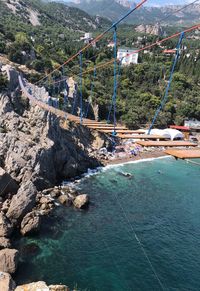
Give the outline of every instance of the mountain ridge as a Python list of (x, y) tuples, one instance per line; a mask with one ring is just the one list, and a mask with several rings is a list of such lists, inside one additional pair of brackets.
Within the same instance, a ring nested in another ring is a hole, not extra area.
[[(174, 14), (175, 11), (181, 9), (184, 5), (168, 5), (176, 2), (172, 1), (167, 5), (162, 7), (155, 7), (143, 6), (138, 10), (133, 13), (135, 14), (130, 15), (126, 22), (130, 24), (148, 24), (152, 23), (159, 22), (160, 19), (164, 18), (170, 14), (174, 13), (163, 25), (181, 25), (185, 22), (186, 25), (195, 23), (200, 20), (200, 4), (194, 4), (188, 7), (182, 11)], [(103, 16), (107, 18), (111, 21), (118, 19), (130, 9), (126, 5), (127, 1), (113, 0), (109, 2), (105, 0), (82, 0), (77, 3), (69, 2), (68, 5), (70, 6), (77, 7), (85, 11), (91, 15), (98, 15)], [(134, 6), (134, 1), (129, 2)], [(179, 1), (175, 3), (181, 3)]]

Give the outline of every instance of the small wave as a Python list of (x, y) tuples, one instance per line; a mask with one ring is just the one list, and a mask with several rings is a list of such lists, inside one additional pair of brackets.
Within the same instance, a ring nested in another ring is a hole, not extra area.
[(126, 162), (117, 164), (108, 165), (104, 167), (98, 167), (95, 169), (87, 169), (89, 170), (80, 177), (82, 178), (73, 182), (68, 182), (66, 183), (67, 185), (72, 187), (73, 188), (79, 189), (78, 186), (82, 181), (96, 175), (100, 173), (105, 172), (111, 169), (116, 168), (114, 169), (120, 168), (127, 165), (128, 164), (135, 164), (139, 163), (148, 162), (155, 160), (161, 159), (172, 158), (169, 156), (163, 156), (161, 157), (149, 158), (133, 161)]

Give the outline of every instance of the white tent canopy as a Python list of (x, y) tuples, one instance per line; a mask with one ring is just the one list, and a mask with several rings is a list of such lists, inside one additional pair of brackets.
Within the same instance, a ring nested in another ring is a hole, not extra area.
[(180, 139), (184, 139), (184, 137), (183, 133), (178, 130), (169, 128), (169, 129), (162, 130), (164, 131), (164, 132), (170, 135), (171, 139), (171, 140)]
[[(171, 140), (180, 139), (184, 139), (184, 137), (183, 133), (175, 129), (171, 129), (169, 128), (167, 129), (163, 129), (165, 130), (159, 129), (152, 129), (150, 133), (150, 135), (156, 135), (161, 136), (167, 138), (169, 138)], [(145, 132), (148, 133), (148, 130)]]

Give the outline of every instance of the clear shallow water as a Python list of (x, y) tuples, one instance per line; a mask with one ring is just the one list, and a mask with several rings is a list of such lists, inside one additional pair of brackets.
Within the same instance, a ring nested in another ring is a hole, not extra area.
[[(108, 170), (83, 180), (80, 185), (81, 191), (89, 194), (91, 198), (90, 210), (81, 212), (66, 208), (57, 209), (52, 219), (48, 219), (42, 229), (42, 235), (32, 238), (23, 238), (18, 243), (18, 247), (24, 255), (16, 279), (19, 283), (24, 283), (24, 277), (27, 281), (44, 280), (48, 283), (64, 283), (71, 287), (77, 285), (83, 290), (114, 291), (143, 290), (162, 290), (140, 246), (135, 237), (134, 230), (143, 246), (165, 290), (200, 290), (200, 166), (189, 164), (185, 162), (168, 158), (139, 163), (113, 167)], [(123, 172), (133, 173), (133, 177), (129, 179), (119, 173)], [(27, 250), (27, 245), (34, 244), (32, 248), (32, 256)]]

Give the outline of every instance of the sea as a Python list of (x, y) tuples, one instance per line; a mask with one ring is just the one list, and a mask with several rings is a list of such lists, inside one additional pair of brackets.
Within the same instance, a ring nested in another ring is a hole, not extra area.
[(178, 160), (168, 157), (156, 159), (151, 159), (107, 167), (87, 175), (76, 185), (81, 192), (89, 194), (90, 198), (90, 207), (86, 210), (78, 210), (61, 206), (56, 208), (50, 217), (46, 217), (39, 235), (30, 237), (16, 238), (16, 246), (21, 254), (21, 258), (18, 271), (15, 277), (17, 284), (39, 281), (44, 281), (50, 284), (65, 284), (74, 290), (101, 291), (118, 291), (183, 290), (187, 291), (200, 290), (200, 160), (195, 164), (182, 160)]

